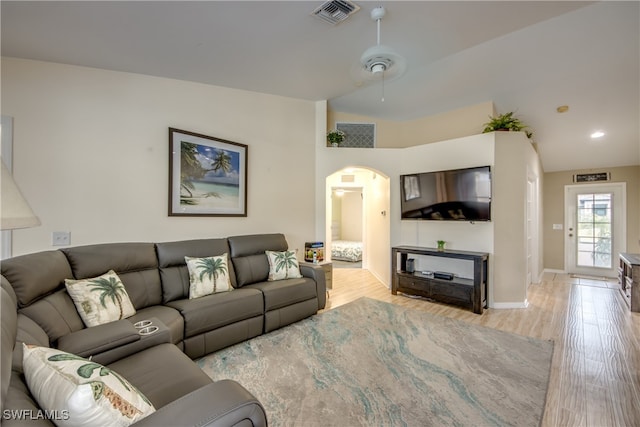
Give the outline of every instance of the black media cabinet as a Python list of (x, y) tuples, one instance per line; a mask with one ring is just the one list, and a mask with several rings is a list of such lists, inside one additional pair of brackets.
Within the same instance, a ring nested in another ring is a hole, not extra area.
[[(408, 246), (398, 246), (392, 248), (392, 294), (395, 295), (399, 292), (426, 297), (437, 301), (459, 305), (472, 309), (474, 313), (482, 314), (487, 305), (487, 293), (488, 253), (446, 250), (442, 251), (435, 248)], [(434, 278), (432, 274), (427, 275), (417, 271), (413, 273), (407, 272), (407, 259), (410, 254), (438, 257), (442, 257), (473, 261), (473, 279), (455, 277), (451, 280)], [(398, 253), (400, 259), (398, 264)]]

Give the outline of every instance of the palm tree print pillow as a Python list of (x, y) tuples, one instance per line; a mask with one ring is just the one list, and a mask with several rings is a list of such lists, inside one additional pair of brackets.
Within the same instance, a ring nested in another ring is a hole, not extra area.
[(227, 253), (222, 254), (224, 255), (200, 258), (184, 256), (188, 268), (190, 284), (189, 295), (189, 299), (197, 298), (215, 293), (226, 292), (232, 290), (227, 264), (228, 260)]
[(42, 409), (56, 415), (55, 423), (59, 426), (128, 426), (156, 411), (148, 399), (127, 380), (107, 367), (72, 354), (48, 347), (30, 346), (23, 344), (23, 369), (28, 388)]
[(75, 305), (78, 312), (86, 326), (90, 327), (126, 318), (135, 314), (136, 312), (122, 282), (116, 273), (111, 270), (99, 277), (77, 280), (65, 279), (65, 286)]
[(265, 251), (268, 259), (270, 269), (268, 279), (268, 281), (274, 281), (292, 278), (299, 278), (303, 277), (300, 273), (298, 262), (294, 251), (284, 251), (280, 252), (274, 251)]

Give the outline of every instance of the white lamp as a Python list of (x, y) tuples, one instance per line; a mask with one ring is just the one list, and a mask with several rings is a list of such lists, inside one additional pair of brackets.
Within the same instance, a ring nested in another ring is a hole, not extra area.
[(5, 165), (0, 159), (2, 170), (1, 179), (0, 208), (1, 212), (0, 219), (0, 230), (8, 230), (33, 227), (40, 225), (40, 221), (22, 195)]

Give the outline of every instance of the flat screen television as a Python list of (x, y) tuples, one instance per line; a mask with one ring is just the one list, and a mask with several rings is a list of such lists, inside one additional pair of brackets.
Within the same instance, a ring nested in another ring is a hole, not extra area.
[(491, 221), (491, 199), (492, 191), (490, 166), (476, 167), (401, 175), (400, 179), (401, 189), (401, 219), (410, 220), (434, 220), (457, 221)]

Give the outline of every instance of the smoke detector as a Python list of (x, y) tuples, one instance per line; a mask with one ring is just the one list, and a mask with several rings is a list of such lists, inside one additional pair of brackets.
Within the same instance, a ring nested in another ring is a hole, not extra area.
[(344, 0), (331, 0), (325, 2), (313, 11), (312, 14), (318, 18), (330, 24), (335, 25), (345, 20), (361, 8), (354, 3)]

